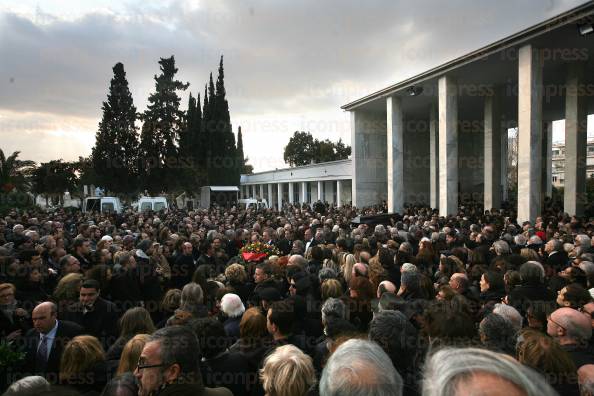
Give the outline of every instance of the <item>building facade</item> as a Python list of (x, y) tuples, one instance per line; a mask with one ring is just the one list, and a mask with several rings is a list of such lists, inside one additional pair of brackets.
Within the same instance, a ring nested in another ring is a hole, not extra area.
[(263, 172), (246, 175), (241, 175), (240, 198), (248, 198), (265, 199), (271, 207), (281, 208), (283, 203), (310, 203), (321, 201), (340, 206), (352, 202), (352, 160), (343, 160)]
[[(594, 2), (588, 2), (571, 10), (458, 58), (344, 105), (342, 109), (351, 113), (351, 161), (340, 164), (344, 171), (340, 177), (328, 178), (319, 173), (326, 164), (318, 164), (313, 179), (301, 175), (314, 170), (307, 167), (266, 172), (242, 177), (242, 189), (251, 188), (249, 195), (269, 196), (278, 205), (285, 197), (290, 202), (310, 202), (314, 196), (335, 197), (335, 202), (344, 202), (342, 191), (350, 191), (353, 206), (364, 207), (386, 201), (390, 212), (402, 212), (405, 203), (425, 204), (438, 209), (441, 215), (456, 214), (461, 203), (480, 200), (486, 208), (499, 208), (506, 198), (508, 141), (507, 130), (518, 128), (517, 162), (518, 174), (517, 221), (533, 221), (541, 211), (545, 196), (550, 195), (553, 163), (552, 121), (565, 119), (565, 137), (563, 177), (564, 189), (564, 211), (572, 215), (583, 215), (585, 200), (587, 114), (594, 113), (594, 39), (592, 26), (594, 18)], [(329, 182), (342, 194), (329, 193), (319, 184)], [(346, 179), (350, 181), (350, 189), (345, 188)]]
[[(564, 170), (565, 166), (565, 145), (561, 143), (553, 143), (552, 160), (552, 185), (557, 188), (564, 187), (565, 178), (565, 174)], [(586, 159), (586, 178), (594, 177), (594, 139), (589, 139), (587, 144)]]

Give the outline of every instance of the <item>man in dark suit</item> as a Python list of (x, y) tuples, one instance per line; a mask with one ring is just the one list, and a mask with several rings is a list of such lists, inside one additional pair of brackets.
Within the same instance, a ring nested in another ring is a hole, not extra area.
[(566, 268), (569, 260), (567, 253), (563, 250), (563, 244), (560, 240), (554, 239), (550, 239), (546, 244), (544, 249), (547, 256), (545, 264), (549, 266), (555, 270), (556, 273)]
[(177, 256), (176, 260), (171, 264), (171, 278), (170, 283), (172, 288), (182, 289), (184, 286), (192, 281), (192, 277), (196, 268), (192, 253), (194, 248), (190, 242), (184, 242), (182, 245), (182, 254)]
[(67, 321), (57, 320), (57, 308), (55, 304), (51, 302), (43, 302), (35, 307), (32, 313), (32, 319), (34, 328), (29, 330), (24, 339), (26, 356), (24, 370), (28, 373), (45, 376), (50, 383), (57, 383), (62, 353), (67, 343), (74, 337), (83, 333), (84, 331), (82, 327), (75, 323)]
[(118, 310), (115, 304), (100, 297), (100, 288), (99, 284), (96, 280), (90, 279), (84, 281), (79, 292), (79, 302), (74, 304), (67, 308), (63, 319), (74, 322), (82, 326), (85, 334), (95, 336), (103, 345), (106, 350), (114, 343), (118, 335), (118, 327), (117, 322), (119, 318)]

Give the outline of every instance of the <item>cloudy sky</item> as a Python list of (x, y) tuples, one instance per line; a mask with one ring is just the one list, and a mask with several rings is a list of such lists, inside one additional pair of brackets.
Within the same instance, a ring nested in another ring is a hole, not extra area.
[(21, 150), (21, 158), (42, 161), (60, 158), (69, 160), (90, 154), (114, 64), (123, 61), (136, 106), (141, 112), (146, 106), (146, 99), (154, 87), (153, 77), (158, 71), (158, 58), (175, 55), (179, 78), (192, 84), (183, 96), (185, 108), (188, 93), (202, 91), (210, 71), (216, 72), (220, 55), (224, 54), (227, 92), (234, 129), (242, 125), (246, 154), (257, 171), (285, 167), (282, 157), (283, 148), (294, 130), (308, 130), (317, 137), (351, 142), (348, 114), (339, 109), (341, 105), (473, 50), (580, 4), (584, 0), (432, 0), (336, 1), (243, 0), (194, 1), (188, 0), (130, 1), (3, 0), (0, 4), (0, 147), (6, 152)]

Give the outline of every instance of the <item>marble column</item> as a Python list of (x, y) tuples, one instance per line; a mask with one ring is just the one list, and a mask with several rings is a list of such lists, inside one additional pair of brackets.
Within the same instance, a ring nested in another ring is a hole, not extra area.
[(542, 161), (543, 167), (542, 172), (542, 176), (543, 204), (544, 202), (544, 197), (552, 197), (552, 121), (543, 121), (542, 138)]
[(433, 103), (430, 108), (430, 121), (429, 125), (430, 141), (429, 151), (430, 175), (430, 207), (434, 209), (439, 207), (439, 150), (438, 146), (439, 142), (439, 136), (437, 106)]
[(386, 116), (383, 112), (378, 112), (362, 110), (351, 111), (352, 181), (353, 185), (352, 189), (353, 205), (359, 207), (375, 205), (387, 199), (387, 155)]
[(288, 202), (291, 204), (295, 203), (294, 202), (294, 183), (290, 182), (288, 184)]
[(267, 185), (268, 195), (268, 204), (269, 208), (272, 208), (273, 198), (273, 184), (269, 184)]
[(324, 201), (323, 188), (323, 183), (322, 181), (318, 181), (317, 184), (317, 192), (318, 200), (320, 201)]
[(301, 182), (300, 190), (301, 194), (301, 202), (304, 203), (308, 203), (307, 191), (308, 183), (306, 182)]
[(343, 181), (341, 180), (337, 180), (336, 183), (336, 201), (337, 207), (341, 207), (342, 205), (342, 196), (341, 198), (342, 190), (343, 190), (342, 185)]
[(388, 211), (395, 213), (402, 213), (404, 204), (404, 154), (403, 145), (404, 127), (402, 105), (402, 99), (397, 96), (391, 96), (386, 99), (387, 109), (387, 171)]
[(484, 210), (489, 210), (493, 208), (499, 209), (501, 205), (501, 177), (500, 173), (501, 169), (501, 134), (500, 97), (497, 91), (494, 95), (485, 97), (484, 108), (484, 206)]
[(335, 201), (334, 196), (334, 182), (332, 181), (325, 181), (324, 184), (324, 200), (330, 204), (330, 205), (334, 204)]
[(458, 205), (458, 107), (457, 85), (451, 77), (447, 76), (439, 77), (438, 84), (439, 106), (439, 185), (440, 198), (439, 213), (444, 216), (458, 213)]
[(568, 73), (566, 87), (565, 116), (565, 166), (564, 197), (564, 211), (571, 215), (582, 216), (584, 211), (584, 205), (586, 197), (585, 192), (586, 163), (587, 147), (587, 121), (586, 98), (579, 94), (580, 84), (584, 84), (584, 72), (583, 65), (579, 64), (570, 64)]
[(277, 183), (277, 207), (279, 211), (282, 210), (283, 192), (283, 184), (281, 183)]
[(262, 199), (264, 198), (264, 186), (265, 185), (261, 184), (259, 186), (259, 198)]
[(504, 201), (508, 201), (508, 184), (507, 186), (508, 178), (508, 129), (504, 124), (501, 136), (501, 180), (502, 198)]
[(518, 70), (518, 207), (518, 222), (534, 221), (541, 211), (540, 203), (541, 199), (541, 171), (542, 163), (541, 159), (542, 100), (542, 84), (543, 68), (539, 51), (530, 44), (521, 47), (519, 51)]

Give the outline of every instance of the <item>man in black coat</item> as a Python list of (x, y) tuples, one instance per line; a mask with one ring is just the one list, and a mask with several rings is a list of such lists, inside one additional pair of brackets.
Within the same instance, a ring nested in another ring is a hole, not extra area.
[(563, 244), (560, 240), (554, 239), (550, 239), (546, 244), (544, 249), (547, 254), (545, 264), (555, 270), (556, 273), (566, 268), (569, 260), (567, 253), (563, 250)]
[(143, 297), (141, 292), (136, 270), (137, 266), (135, 257), (132, 253), (126, 252), (121, 254), (119, 263), (121, 267), (113, 276), (111, 283), (111, 294), (112, 300), (120, 310), (119, 312), (122, 312), (133, 307), (142, 306), (143, 302)]
[(137, 265), (135, 270), (144, 302), (145, 307), (153, 316), (158, 310), (163, 294), (159, 276), (157, 272), (157, 267), (151, 257), (154, 251), (153, 244), (150, 240), (146, 239), (139, 243), (135, 252), (135, 257)]
[(182, 289), (184, 286), (192, 281), (192, 277), (196, 268), (192, 254), (193, 248), (192, 244), (189, 242), (184, 242), (182, 245), (182, 254), (177, 256), (176, 260), (171, 267), (171, 287), (173, 288)]
[(34, 328), (29, 330), (24, 338), (26, 358), (25, 357), (24, 369), (26, 373), (45, 376), (50, 383), (57, 383), (62, 353), (67, 343), (76, 336), (84, 333), (84, 329), (79, 325), (70, 321), (57, 320), (57, 306), (51, 302), (43, 302), (35, 307), (32, 314), (33, 324)]
[(100, 288), (99, 284), (96, 280), (90, 279), (84, 281), (80, 288), (79, 302), (69, 306), (64, 314), (64, 319), (74, 322), (80, 325), (84, 328), (84, 333), (90, 335), (97, 337), (106, 350), (111, 346), (118, 336), (118, 310), (115, 304), (100, 297)]

